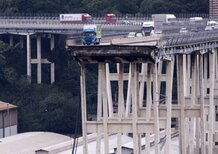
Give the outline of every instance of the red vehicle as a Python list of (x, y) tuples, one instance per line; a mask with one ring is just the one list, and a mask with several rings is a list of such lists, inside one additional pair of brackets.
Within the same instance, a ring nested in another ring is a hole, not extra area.
[(117, 15), (110, 13), (112, 14), (106, 14), (105, 18), (106, 22), (106, 24), (116, 24), (117, 21), (116, 16)]
[(82, 13), (80, 14), (60, 14), (60, 22), (63, 23), (92, 23), (92, 19), (91, 15), (90, 15), (86, 13)]

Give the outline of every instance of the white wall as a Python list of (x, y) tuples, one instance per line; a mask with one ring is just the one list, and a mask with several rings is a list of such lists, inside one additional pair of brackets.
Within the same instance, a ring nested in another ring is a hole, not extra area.
[[(5, 129), (5, 137), (17, 134), (17, 125), (13, 125), (15, 126), (7, 127)], [(3, 138), (3, 130), (1, 127), (0, 132), (0, 138)]]

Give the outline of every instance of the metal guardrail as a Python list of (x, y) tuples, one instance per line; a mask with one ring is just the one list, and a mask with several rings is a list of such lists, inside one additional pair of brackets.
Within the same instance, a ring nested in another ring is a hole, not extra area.
[(172, 47), (190, 45), (204, 43), (206, 43), (218, 41), (218, 30), (214, 30), (212, 31), (204, 31), (195, 33), (179, 34), (168, 35), (162, 36), (160, 40), (162, 48), (163, 47)]

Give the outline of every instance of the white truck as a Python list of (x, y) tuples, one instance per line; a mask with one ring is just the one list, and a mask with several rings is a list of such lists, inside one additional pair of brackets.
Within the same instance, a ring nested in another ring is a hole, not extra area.
[(176, 16), (173, 14), (153, 14), (152, 16), (152, 20), (154, 23), (154, 32), (157, 34), (162, 33), (163, 28), (163, 24), (165, 23), (169, 23), (174, 19), (176, 19)]
[(144, 23), (143, 21), (142, 28), (142, 32), (143, 36), (149, 36), (154, 34), (154, 21), (145, 21)]
[(62, 23), (92, 23), (92, 19), (91, 15), (90, 15), (86, 13), (83, 13), (79, 14), (60, 14), (59, 17), (59, 21)]

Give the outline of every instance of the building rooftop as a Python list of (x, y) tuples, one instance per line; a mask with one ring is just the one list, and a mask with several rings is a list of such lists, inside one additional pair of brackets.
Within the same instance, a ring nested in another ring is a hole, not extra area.
[(48, 132), (29, 132), (25, 133), (19, 134), (1, 139), (0, 140), (0, 153), (5, 154), (35, 154), (36, 151), (41, 149), (42, 148), (71, 140), (73, 139), (69, 137), (59, 134)]
[(0, 111), (8, 109), (17, 108), (17, 106), (11, 104), (1, 101), (0, 102)]

